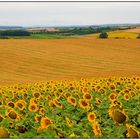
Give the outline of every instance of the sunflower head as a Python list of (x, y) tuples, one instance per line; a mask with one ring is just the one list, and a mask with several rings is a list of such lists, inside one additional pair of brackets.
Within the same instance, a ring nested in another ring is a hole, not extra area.
[(96, 114), (94, 112), (90, 112), (88, 115), (88, 121), (92, 123), (96, 120)]
[(0, 138), (10, 138), (10, 134), (5, 128), (1, 127), (0, 128)]
[(116, 88), (114, 84), (111, 84), (110, 87), (111, 90), (115, 90)]
[(67, 98), (72, 95), (70, 93), (66, 93), (63, 95)]
[(15, 104), (15, 105), (19, 110), (23, 110), (25, 108), (26, 102), (23, 100), (18, 100)]
[(3, 118), (4, 117), (0, 115), (0, 122), (2, 122)]
[(13, 108), (15, 105), (12, 101), (11, 101), (7, 103), (7, 105)]
[(130, 91), (129, 93), (130, 97), (133, 97), (137, 94), (133, 91)]
[(37, 129), (37, 133), (40, 134), (44, 132), (46, 130), (44, 128), (40, 127), (38, 128)]
[(102, 136), (102, 133), (100, 125), (96, 122), (95, 121), (92, 125), (93, 133), (94, 131), (95, 136)]
[(115, 106), (119, 108), (122, 108), (122, 103), (116, 100), (113, 100), (111, 104), (111, 106)]
[(3, 103), (0, 99), (0, 107)]
[(88, 93), (88, 91), (89, 91), (87, 87), (83, 87), (82, 92), (84, 93)]
[(84, 109), (90, 109), (90, 105), (89, 104), (86, 100), (82, 99), (80, 99), (79, 102), (81, 108)]
[(92, 95), (91, 95), (88, 93), (84, 93), (83, 98), (83, 99), (88, 100), (92, 100)]
[(29, 111), (33, 112), (37, 112), (38, 111), (38, 107), (37, 104), (33, 103), (31, 104), (30, 104), (28, 108), (29, 110)]
[(36, 115), (35, 117), (35, 121), (38, 122), (42, 121), (41, 120), (41, 115)]
[(103, 102), (98, 98), (94, 99), (96, 100), (96, 104), (99, 105)]
[(37, 100), (35, 98), (31, 98), (30, 100), (30, 104), (37, 104)]
[(128, 129), (127, 137), (130, 138), (139, 138), (139, 136), (138, 132), (134, 126), (130, 125), (126, 125)]
[(114, 122), (119, 124), (122, 123), (126, 122), (128, 118), (124, 111), (122, 111), (118, 109), (113, 109), (109, 111), (109, 115), (113, 118)]
[(117, 95), (115, 93), (111, 93), (109, 96), (109, 98), (111, 101), (117, 98)]
[(50, 95), (47, 95), (45, 99), (48, 101), (52, 99), (51, 98)]
[(41, 118), (40, 125), (41, 123), (41, 128), (48, 128), (52, 123), (52, 121), (47, 117), (43, 118)]
[(71, 120), (67, 117), (65, 118), (66, 120), (66, 124), (67, 122), (68, 127), (73, 127), (73, 124)]
[(125, 100), (129, 100), (130, 99), (130, 95), (126, 93), (125, 93), (123, 97), (124, 97)]
[(76, 106), (77, 104), (76, 99), (74, 97), (70, 96), (67, 98), (68, 103), (73, 104), (71, 105)]
[(53, 104), (53, 100), (50, 100), (49, 103), (49, 107), (55, 107), (54, 102)]
[(38, 92), (34, 92), (33, 95), (35, 98), (39, 98), (40, 97), (40, 93)]
[(59, 100), (55, 99), (54, 98), (53, 103), (57, 108), (58, 108), (62, 109), (63, 107), (61, 103), (57, 101)]
[(18, 118), (18, 115), (16, 111), (12, 109), (7, 113), (7, 115), (8, 117), (14, 120)]
[(45, 114), (45, 108), (41, 108), (39, 111), (40, 114), (43, 115)]

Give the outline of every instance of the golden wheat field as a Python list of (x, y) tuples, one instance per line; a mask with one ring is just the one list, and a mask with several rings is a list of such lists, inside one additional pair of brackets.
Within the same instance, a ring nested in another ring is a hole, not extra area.
[(119, 76), (123, 76), (140, 75), (140, 40), (136, 39), (106, 39), (108, 40), (85, 38), (79, 38), (74, 39), (43, 39), (39, 40), (39, 39), (34, 40), (26, 39), (18, 39), (0, 40), (0, 84), (2, 85), (18, 83), (36, 82), (41, 81), (52, 80), (75, 79), (96, 77)]

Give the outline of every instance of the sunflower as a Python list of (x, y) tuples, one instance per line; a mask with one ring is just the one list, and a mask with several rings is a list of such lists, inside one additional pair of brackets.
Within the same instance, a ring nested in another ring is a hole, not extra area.
[(39, 114), (44, 115), (45, 113), (45, 108), (42, 108), (39, 110)]
[(88, 91), (89, 91), (87, 87), (84, 87), (82, 90), (83, 93), (88, 93)]
[(128, 118), (124, 111), (122, 111), (118, 109), (113, 109), (109, 111), (110, 118), (111, 116), (115, 122), (115, 123), (119, 123), (118, 124), (126, 122)]
[(37, 104), (37, 100), (35, 98), (31, 98), (30, 100), (30, 104)]
[(16, 111), (12, 109), (7, 113), (7, 115), (8, 117), (14, 120), (18, 118), (18, 115)]
[(18, 100), (15, 104), (15, 105), (19, 110), (23, 110), (25, 108), (26, 104), (27, 103), (23, 100)]
[(53, 104), (53, 100), (50, 100), (48, 104), (49, 104), (49, 107), (55, 107), (54, 102)]
[(37, 133), (40, 134), (44, 132), (44, 128), (40, 127), (37, 128)]
[(135, 85), (134, 87), (136, 90), (140, 90), (140, 85)]
[(102, 87), (97, 91), (101, 93), (101, 95), (105, 95), (106, 93), (105, 89)]
[(97, 119), (95, 118), (97, 118), (95, 113), (94, 112), (90, 112), (88, 115), (88, 121), (92, 123)]
[(129, 100), (130, 99), (130, 95), (126, 93), (125, 93), (123, 97), (125, 100)]
[(48, 101), (52, 99), (51, 98), (50, 95), (47, 95), (45, 99)]
[(83, 98), (83, 99), (88, 100), (92, 100), (93, 99), (91, 95), (88, 93), (84, 93)]
[(41, 115), (36, 115), (35, 117), (35, 121), (38, 122), (42, 121), (41, 120)]
[(115, 90), (116, 88), (114, 84), (111, 84), (110, 87), (111, 90)]
[(97, 122), (94, 122), (92, 125), (93, 133), (94, 131), (95, 136), (101, 136), (102, 134), (100, 126)]
[(40, 95), (38, 99), (41, 100), (43, 100), (43, 96)]
[(68, 98), (68, 97), (72, 95), (70, 93), (66, 93), (65, 92), (64, 97)]
[(130, 91), (129, 93), (130, 97), (133, 97), (137, 94), (133, 91)]
[(41, 118), (40, 125), (41, 123), (41, 128), (48, 128), (52, 123), (52, 121), (47, 117), (43, 118)]
[(86, 100), (82, 99), (80, 99), (79, 102), (81, 108), (84, 109), (90, 109), (90, 105), (89, 104)]
[(8, 106), (13, 107), (16, 105), (11, 101), (7, 103)]
[(56, 90), (60, 93), (62, 93), (64, 91), (61, 89)]
[(0, 122), (2, 122), (3, 118), (0, 114)]
[(99, 105), (103, 102), (98, 98), (94, 99), (96, 100), (96, 104)]
[(67, 98), (68, 103), (73, 104), (71, 105), (76, 106), (77, 104), (76, 99), (74, 97), (70, 96)]
[(119, 106), (119, 108), (122, 108), (122, 103), (116, 100), (113, 100), (112, 102), (112, 106)]
[(117, 98), (117, 95), (115, 93), (111, 93), (109, 96), (109, 98), (111, 101)]
[(23, 96), (26, 100), (28, 98), (28, 94), (27, 93), (23, 93)]
[(25, 133), (27, 130), (28, 129), (24, 126), (17, 125), (16, 128), (16, 130), (20, 133)]
[(34, 92), (33, 95), (35, 98), (39, 98), (40, 94), (39, 92)]
[(10, 134), (4, 127), (0, 127), (0, 138), (10, 138)]
[(66, 122), (69, 127), (73, 127), (72, 121), (67, 117), (65, 118), (66, 120)]
[(57, 108), (58, 108), (62, 109), (63, 107), (61, 103), (57, 101), (59, 100), (55, 99), (54, 98), (53, 103)]
[(2, 100), (1, 102), (0, 100), (0, 107), (3, 103)]
[(130, 125), (126, 125), (128, 129), (127, 137), (130, 138), (139, 138), (139, 136), (138, 132), (134, 126)]
[(29, 111), (33, 112), (37, 112), (38, 108), (38, 107), (35, 103), (31, 103), (33, 104), (30, 104), (28, 108), (29, 110)]

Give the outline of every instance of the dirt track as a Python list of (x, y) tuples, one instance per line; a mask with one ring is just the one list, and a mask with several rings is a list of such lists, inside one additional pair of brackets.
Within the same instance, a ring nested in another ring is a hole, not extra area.
[(37, 39), (30, 40), (32, 39), (16, 39), (0, 40), (0, 84), (2, 85), (18, 83), (31, 82), (45, 81), (50, 80), (69, 79), (90, 78), (95, 77), (118, 76), (127, 76), (140, 75), (140, 39), (105, 39), (107, 40), (95, 39), (82, 38), (80, 39)]

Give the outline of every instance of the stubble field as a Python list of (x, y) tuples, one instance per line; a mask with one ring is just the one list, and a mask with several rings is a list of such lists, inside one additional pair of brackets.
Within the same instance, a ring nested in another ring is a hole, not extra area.
[(119, 76), (123, 76), (140, 75), (140, 40), (136, 39), (107, 39), (107, 40), (87, 38), (79, 38), (74, 39), (44, 39), (40, 40), (22, 39), (18, 39), (0, 40), (0, 66), (1, 64), (0, 71), (0, 84), (3, 85), (19, 83), (25, 83), (29, 82), (32, 83), (40, 81), (54, 80), (75, 79), (85, 78), (98, 77)]

